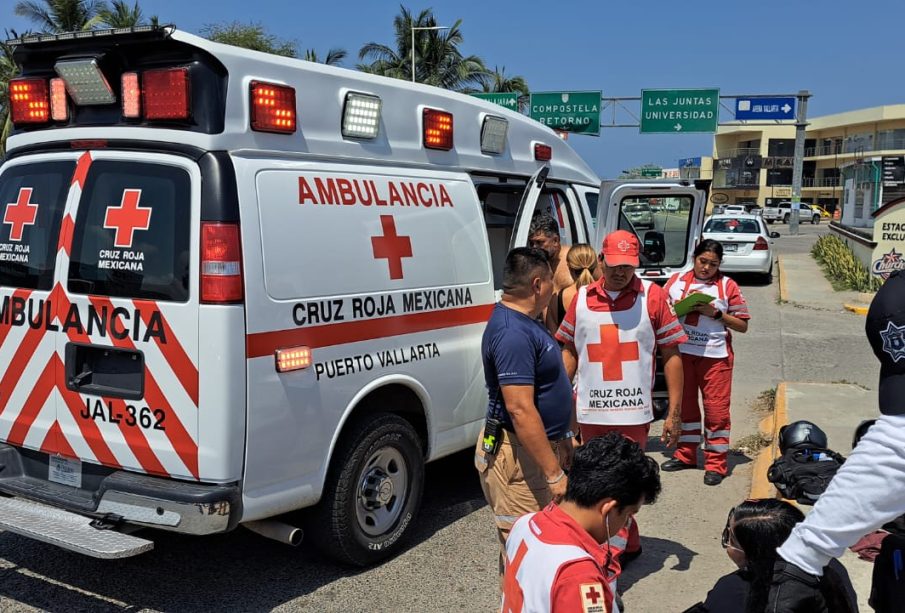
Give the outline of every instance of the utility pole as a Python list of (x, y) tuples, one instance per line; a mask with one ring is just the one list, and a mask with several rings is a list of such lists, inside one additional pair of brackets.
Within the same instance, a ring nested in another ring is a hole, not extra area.
[(807, 107), (807, 103), (810, 93), (806, 90), (800, 90), (797, 95), (797, 103), (796, 132), (794, 152), (791, 206), (789, 225), (790, 235), (799, 235), (800, 208), (802, 181), (805, 136)]

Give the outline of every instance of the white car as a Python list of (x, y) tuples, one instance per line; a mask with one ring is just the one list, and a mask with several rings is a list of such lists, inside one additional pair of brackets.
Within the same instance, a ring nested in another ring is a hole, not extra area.
[(772, 239), (780, 235), (775, 232), (769, 232), (761, 217), (756, 214), (716, 214), (708, 218), (704, 224), (702, 238), (716, 240), (722, 244), (724, 252), (720, 270), (729, 273), (760, 273), (768, 280), (772, 279), (773, 262)]
[(651, 208), (647, 203), (641, 202), (635, 203), (625, 203), (622, 208), (624, 214), (635, 228), (641, 228), (652, 229), (654, 226), (653, 214)]

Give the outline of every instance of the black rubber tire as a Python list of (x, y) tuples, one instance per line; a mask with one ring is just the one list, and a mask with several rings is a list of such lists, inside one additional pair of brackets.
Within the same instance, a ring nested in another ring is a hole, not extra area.
[(773, 266), (771, 262), (770, 270), (766, 273), (763, 274), (761, 280), (764, 285), (768, 285), (772, 284), (773, 280)]
[(774, 222), (774, 220), (770, 219), (771, 220), (766, 220), (766, 222), (768, 225), (772, 225)]
[(789, 224), (790, 222), (790, 214), (786, 214), (783, 219), (783, 223), (785, 224)]
[[(399, 416), (386, 413), (378, 413), (354, 423), (339, 443), (332, 460), (321, 501), (312, 512), (307, 534), (322, 553), (342, 563), (363, 567), (374, 564), (400, 552), (409, 533), (420, 506), (424, 483), (424, 457), (420, 439), (411, 425)], [(358, 522), (356, 511), (358, 492), (366, 462), (374, 453), (383, 448), (392, 448), (400, 454), (405, 462), (410, 486), (403, 496), (401, 513), (389, 529), (377, 537), (373, 537), (364, 532)]]

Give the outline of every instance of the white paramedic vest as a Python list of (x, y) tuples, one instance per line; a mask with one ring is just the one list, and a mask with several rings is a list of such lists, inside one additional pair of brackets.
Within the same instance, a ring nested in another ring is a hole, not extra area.
[(577, 419), (580, 424), (597, 425), (639, 425), (653, 421), (652, 400), (656, 343), (655, 331), (651, 323), (647, 305), (650, 282), (641, 280), (643, 288), (630, 309), (619, 311), (592, 311), (587, 304), (587, 287), (582, 287), (579, 291), (576, 309), (575, 345), (579, 352), (576, 407)]
[[(541, 530), (533, 520), (537, 512), (521, 517), (514, 525), (507, 540), (507, 559), (516, 560), (520, 549), (525, 548), (525, 552), (519, 563), (515, 578), (521, 591), (523, 606), (519, 612), (507, 608), (506, 597), (504, 590), (502, 613), (545, 613), (550, 611), (552, 595), (551, 590), (562, 566), (575, 561), (594, 558), (586, 551), (577, 545), (547, 543), (539, 539), (536, 533)], [(615, 593), (616, 579), (608, 581), (611, 593)], [(619, 613), (618, 605), (612, 600), (612, 613)]]
[[(679, 318), (689, 339), (678, 347), (681, 353), (712, 358), (728, 358), (728, 349), (727, 345), (728, 333), (725, 323), (693, 312)], [(668, 288), (669, 296), (673, 303), (685, 298), (691, 293), (700, 293), (713, 296), (714, 300), (710, 304), (725, 314), (729, 307), (726, 287), (727, 277), (723, 276), (715, 283), (703, 283), (695, 279), (693, 272), (688, 272), (676, 279)]]

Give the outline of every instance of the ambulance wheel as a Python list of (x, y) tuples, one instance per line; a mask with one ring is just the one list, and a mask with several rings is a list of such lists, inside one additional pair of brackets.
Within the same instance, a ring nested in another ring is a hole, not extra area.
[(409, 422), (393, 414), (377, 414), (354, 425), (339, 443), (329, 472), (322, 499), (314, 513), (315, 529), (307, 531), (323, 553), (341, 562), (358, 566), (368, 566), (398, 553), (420, 506), (425, 473), (421, 441)]

